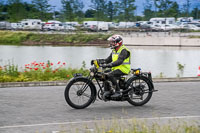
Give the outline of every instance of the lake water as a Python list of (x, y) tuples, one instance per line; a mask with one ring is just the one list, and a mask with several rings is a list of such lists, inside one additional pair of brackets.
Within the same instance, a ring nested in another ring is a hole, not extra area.
[[(102, 58), (106, 58), (111, 52), (110, 48), (94, 47), (78, 47), (68, 46), (64, 47), (42, 46), (14, 46), (0, 45), (0, 65), (2, 66), (9, 63), (9, 61), (21, 67), (25, 67), (23, 66), (34, 61), (39, 62), (47, 62), (48, 59), (55, 64), (59, 61), (67, 63), (66, 67), (80, 68), (82, 66), (82, 62), (85, 61), (87, 68), (90, 68), (90, 61), (93, 59)], [(184, 68), (183, 77), (196, 77), (198, 72), (198, 68), (200, 65), (200, 48), (197, 47), (193, 48), (183, 47), (185, 48), (173, 47), (129, 47), (132, 53), (131, 58), (131, 68), (140, 68), (144, 71), (151, 71), (154, 78), (159, 76), (162, 72), (165, 77), (176, 77), (179, 72), (177, 66), (177, 62), (185, 66)]]

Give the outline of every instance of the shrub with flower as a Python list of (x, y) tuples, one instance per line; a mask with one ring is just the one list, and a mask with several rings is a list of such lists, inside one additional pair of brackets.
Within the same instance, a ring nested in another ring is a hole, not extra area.
[(3, 66), (5, 67), (0, 66), (0, 82), (12, 82), (31, 81), (48, 81), (63, 80), (67, 80), (71, 78), (72, 78), (73, 74), (77, 73), (81, 73), (84, 75), (88, 74), (88, 70), (85, 69), (85, 66), (83, 66), (79, 69), (77, 69), (67, 68), (66, 64), (68, 63), (59, 61), (56, 63), (55, 63), (48, 61), (46, 63), (44, 62), (39, 62), (35, 61), (28, 64), (25, 64), (24, 68), (22, 68), (22, 71), (18, 71), (18, 66), (14, 65), (9, 65)]

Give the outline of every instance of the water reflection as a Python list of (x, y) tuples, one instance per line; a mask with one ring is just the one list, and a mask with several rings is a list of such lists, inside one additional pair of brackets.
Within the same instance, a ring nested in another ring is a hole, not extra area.
[[(45, 62), (49, 60), (55, 63), (59, 61), (67, 63), (67, 67), (72, 67), (78, 68), (82, 66), (82, 62), (85, 61), (86, 63), (86, 67), (89, 68), (90, 66), (90, 60), (98, 58), (105, 58), (109, 55), (111, 51), (109, 48), (93, 47), (63, 47), (41, 46), (10, 46), (0, 45), (0, 65), (4, 65), (8, 63), (8, 60), (12, 61), (13, 63), (23, 67), (25, 64), (30, 63), (34, 61), (41, 62)], [(140, 67), (144, 71), (151, 71), (154, 77), (159, 76), (162, 71), (164, 76), (169, 77), (176, 77), (178, 72), (177, 63), (178, 62), (183, 65), (185, 64), (184, 72), (183, 76), (186, 77), (197, 76), (198, 66), (200, 66), (200, 48), (190, 48), (168, 47), (132, 47), (128, 47), (132, 52), (131, 62), (132, 64), (132, 68), (136, 68)]]

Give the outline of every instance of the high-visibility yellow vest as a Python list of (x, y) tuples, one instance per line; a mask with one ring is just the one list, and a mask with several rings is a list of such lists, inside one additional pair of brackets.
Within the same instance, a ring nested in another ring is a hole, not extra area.
[(112, 67), (112, 71), (119, 69), (120, 70), (124, 73), (126, 74), (130, 74), (129, 73), (131, 69), (130, 64), (130, 59), (131, 53), (123, 44), (118, 50), (116, 53), (115, 49), (113, 49), (112, 54), (112, 62), (116, 62), (114, 61), (118, 60), (118, 57), (122, 50), (125, 49), (128, 51), (129, 51), (130, 55), (129, 57), (125, 59), (121, 65), (114, 67)]

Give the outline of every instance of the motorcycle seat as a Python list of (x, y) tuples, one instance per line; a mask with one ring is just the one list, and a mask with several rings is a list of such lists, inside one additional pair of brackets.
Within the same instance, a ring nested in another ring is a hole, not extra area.
[(142, 69), (140, 68), (136, 68), (138, 69), (130, 69), (135, 72), (135, 71), (140, 70)]

